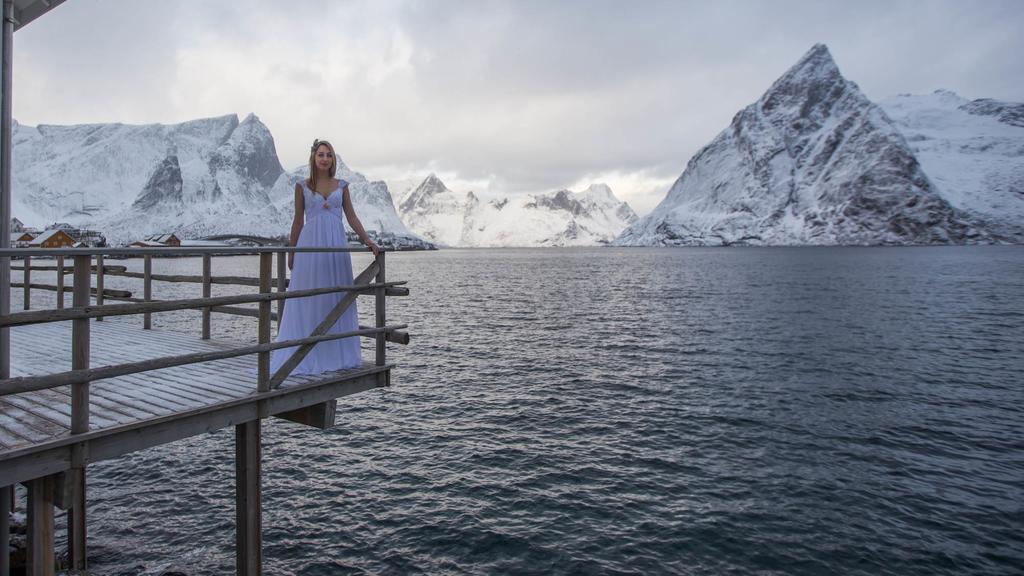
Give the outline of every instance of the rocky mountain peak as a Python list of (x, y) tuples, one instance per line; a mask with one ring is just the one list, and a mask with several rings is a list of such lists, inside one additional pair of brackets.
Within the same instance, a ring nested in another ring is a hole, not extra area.
[(775, 93), (788, 94), (797, 94), (817, 84), (831, 85), (844, 80), (840, 71), (827, 47), (823, 44), (817, 44), (806, 53), (790, 68), (772, 84), (763, 97), (762, 101), (770, 100)]
[[(404, 213), (419, 209), (421, 210), (426, 209), (427, 205), (437, 202), (440, 196), (450, 196), (454, 194), (434, 173), (430, 173), (421, 184), (407, 194), (402, 200), (399, 206), (399, 212)], [(457, 202), (454, 198), (450, 198), (446, 203), (452, 204)]]
[(617, 204), (621, 202), (615, 195), (607, 184), (603, 183), (593, 183), (586, 189), (577, 195), (582, 199), (588, 199), (600, 204), (608, 204), (612, 203)]
[(176, 155), (169, 155), (160, 163), (131, 207), (141, 210), (149, 210), (161, 204), (181, 205), (182, 201), (182, 189), (183, 181), (179, 161)]
[(255, 114), (250, 113), (241, 123), (237, 123), (227, 140), (219, 146), (210, 161), (211, 168), (214, 172), (225, 167), (233, 171), (239, 171), (244, 175), (257, 181), (264, 187), (271, 187), (284, 171), (277, 156), (274, 140), (269, 130), (258, 118)]
[(758, 101), (760, 113), (782, 115), (788, 120), (801, 119), (816, 124), (828, 116), (837, 101), (852, 88), (859, 94), (859, 90), (844, 78), (825, 45), (817, 44), (777, 80), (772, 85)]
[(1018, 103), (1008, 102), (991, 99), (977, 99), (961, 106), (961, 109), (970, 114), (981, 116), (990, 116), (994, 117), (1002, 123), (1018, 127), (1024, 127), (1024, 103)]
[(844, 79), (825, 45), (817, 44), (778, 79), (758, 101), (737, 113), (730, 125), (690, 160), (660, 206), (624, 232), (617, 241), (623, 244), (693, 244), (700, 245), (763, 244), (921, 244), (975, 242), (980, 236), (936, 191), (918, 163), (905, 138), (882, 109), (867, 98), (854, 83)]

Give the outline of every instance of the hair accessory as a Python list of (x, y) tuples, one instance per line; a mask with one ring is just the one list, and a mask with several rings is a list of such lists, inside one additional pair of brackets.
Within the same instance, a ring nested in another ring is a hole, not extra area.
[(315, 139), (311, 147), (311, 152), (315, 152), (318, 147), (320, 143), (320, 139)]

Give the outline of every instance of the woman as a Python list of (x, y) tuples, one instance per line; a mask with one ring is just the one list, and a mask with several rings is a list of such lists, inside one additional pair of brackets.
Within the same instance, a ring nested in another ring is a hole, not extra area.
[[(347, 181), (335, 178), (337, 164), (333, 147), (328, 141), (314, 140), (309, 159), (309, 178), (295, 185), (295, 209), (289, 245), (299, 247), (344, 247), (348, 245), (342, 211), (353, 230), (376, 256), (380, 249), (366, 233), (354, 211)], [(352, 284), (353, 278), (350, 254), (346, 252), (303, 252), (289, 254), (289, 267), (293, 270), (288, 291)], [(278, 333), (278, 341), (308, 337), (346, 293), (341, 292), (287, 300)], [(290, 374), (315, 374), (358, 366), (361, 362), (359, 337), (352, 337), (318, 343)], [(354, 301), (329, 332), (334, 333), (358, 330), (358, 316)], [(274, 351), (271, 358), (271, 375), (298, 349), (293, 347)]]

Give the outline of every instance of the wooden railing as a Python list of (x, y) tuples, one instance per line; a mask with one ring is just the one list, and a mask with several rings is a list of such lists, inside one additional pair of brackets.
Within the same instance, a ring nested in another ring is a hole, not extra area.
[[(386, 296), (408, 296), (404, 281), (388, 282), (385, 278), (385, 254), (384, 250), (348, 285), (285, 292), (287, 282), (285, 267), (287, 254), (297, 252), (353, 252), (366, 250), (361, 248), (315, 248), (264, 247), (256, 248), (198, 248), (30, 249), (0, 250), (0, 257), (22, 257), (22, 265), (11, 268), (23, 270), (23, 282), (10, 284), (24, 289), (24, 310), (0, 316), (0, 329), (50, 322), (72, 321), (72, 370), (45, 375), (16, 377), (0, 380), (0, 396), (71, 385), (71, 434), (88, 432), (89, 412), (89, 382), (172, 367), (257, 354), (256, 392), (267, 392), (278, 387), (317, 343), (349, 337), (372, 337), (376, 344), (375, 365), (386, 366), (386, 341), (407, 344), (410, 336), (403, 331), (406, 325), (386, 325)], [(143, 315), (143, 329), (150, 329), (152, 313), (197, 309), (202, 311), (201, 339), (210, 338), (210, 316), (212, 312), (255, 316), (258, 320), (258, 344), (233, 349), (161, 357), (143, 361), (92, 368), (89, 360), (90, 338), (90, 318), (99, 321), (108, 316)], [(272, 317), (281, 318), (284, 300), (340, 292), (346, 294), (309, 337), (279, 342), (270, 341)], [(375, 299), (375, 324), (343, 333), (326, 333), (360, 294), (372, 294)], [(212, 257), (259, 255), (259, 277), (211, 276)], [(152, 274), (153, 256), (203, 256), (202, 276)], [(203, 297), (192, 299), (152, 300), (153, 281), (198, 283)], [(145, 296), (140, 300), (123, 291), (109, 290), (104, 287), (105, 276), (142, 278)], [(56, 309), (31, 310), (31, 289), (56, 290), (58, 296)], [(258, 287), (258, 293), (211, 297), (211, 284), (226, 284)], [(125, 266), (107, 266), (103, 258), (110, 257), (144, 257), (144, 273), (128, 272)], [(297, 350), (276, 373), (270, 374), (270, 353), (274, 350), (298, 346)], [(31, 284), (32, 270), (56, 271), (56, 285)], [(55, 257), (56, 266), (32, 265), (32, 257)], [(72, 291), (72, 307), (63, 308), (63, 294)], [(73, 273), (72, 287), (64, 286), (64, 275)], [(237, 304), (258, 303), (258, 309), (238, 308)], [(271, 272), (275, 253), (277, 257), (277, 277), (273, 278)], [(73, 259), (73, 267), (66, 268), (64, 258)], [(272, 315), (271, 304), (277, 301), (278, 313)], [(118, 304), (105, 304), (107, 299), (129, 302)], [(92, 287), (92, 275), (96, 277), (96, 285)]]

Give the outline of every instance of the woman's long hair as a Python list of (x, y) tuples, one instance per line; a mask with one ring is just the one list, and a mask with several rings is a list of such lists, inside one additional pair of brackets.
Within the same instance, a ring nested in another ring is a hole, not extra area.
[(329, 169), (329, 175), (332, 179), (336, 174), (337, 162), (337, 156), (332, 145), (328, 141), (316, 139), (313, 143), (309, 158), (309, 176), (307, 180), (307, 184), (310, 189), (315, 192), (317, 184), (317, 172), (315, 160), (317, 151), (320, 146), (325, 146), (331, 151), (332, 157), (332, 163)]

